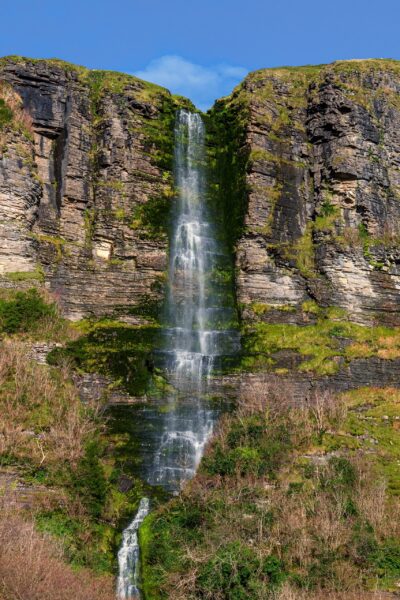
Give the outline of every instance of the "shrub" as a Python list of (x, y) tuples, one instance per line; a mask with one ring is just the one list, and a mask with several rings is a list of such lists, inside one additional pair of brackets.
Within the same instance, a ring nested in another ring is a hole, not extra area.
[(279, 586), (286, 578), (286, 574), (284, 568), (283, 562), (275, 556), (271, 555), (266, 558), (263, 563), (263, 573), (267, 575), (271, 587)]
[(243, 545), (239, 542), (234, 542), (221, 547), (213, 557), (200, 567), (196, 582), (198, 590), (199, 597), (204, 598), (219, 598), (229, 600), (249, 600), (257, 598), (254, 579), (262, 570), (262, 566), (259, 559), (253, 550)]
[(55, 304), (47, 304), (34, 287), (26, 292), (16, 292), (14, 297), (8, 300), (0, 299), (0, 331), (11, 334), (18, 332), (25, 332), (38, 326), (38, 322), (47, 317), (56, 316), (56, 308)]
[(399, 579), (400, 575), (400, 542), (398, 539), (390, 538), (380, 545), (375, 551), (371, 553), (370, 558), (381, 576), (394, 576)]
[(5, 125), (10, 125), (22, 133), (31, 140), (33, 132), (33, 125), (31, 117), (23, 107), (23, 103), (20, 96), (15, 91), (9, 83), (2, 81), (4, 82), (0, 82), (0, 131)]
[(27, 354), (28, 349), (24, 344), (13, 339), (9, 339), (0, 344), (0, 432), (0, 452), (2, 461), (8, 457), (13, 457), (15, 462), (28, 465), (33, 469), (46, 469), (55, 475), (64, 463), (73, 468), (83, 455), (88, 437), (98, 430), (99, 426), (97, 415), (99, 408), (96, 404), (83, 406), (77, 392), (70, 379), (70, 371), (65, 367), (58, 370), (47, 368), (30, 360)]
[(349, 460), (343, 457), (332, 457), (329, 461), (329, 465), (330, 469), (323, 471), (321, 474), (320, 482), (323, 489), (336, 490), (339, 488), (352, 489), (356, 482), (356, 470)]
[(98, 440), (91, 440), (86, 446), (84, 455), (81, 458), (76, 469), (73, 470), (73, 474), (72, 484), (75, 491), (80, 497), (82, 502), (92, 517), (100, 517), (105, 504), (107, 489), (107, 483), (103, 469), (100, 463), (100, 456), (101, 450)]
[(11, 109), (7, 106), (4, 100), (0, 98), (0, 130), (5, 125), (11, 122), (13, 118), (13, 113)]

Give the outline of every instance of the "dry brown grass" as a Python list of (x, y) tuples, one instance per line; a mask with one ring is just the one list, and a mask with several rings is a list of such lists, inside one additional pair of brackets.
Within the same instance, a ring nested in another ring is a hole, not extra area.
[(362, 242), (358, 228), (352, 227), (344, 227), (341, 234), (340, 240), (346, 248), (362, 247)]
[(12, 111), (14, 116), (14, 121), (21, 129), (32, 135), (34, 134), (32, 117), (29, 114), (23, 107), (22, 99), (12, 87), (7, 82), (1, 81), (0, 84), (0, 97)]
[(64, 562), (61, 546), (47, 536), (36, 533), (33, 524), (25, 520), (21, 516), (2, 511), (0, 519), (0, 600), (115, 600), (113, 585), (113, 578), (109, 576), (97, 576), (87, 570), (74, 570)]
[(395, 598), (394, 595), (383, 592), (368, 592), (364, 590), (344, 592), (342, 593), (330, 592), (326, 590), (322, 590), (315, 592), (305, 591), (303, 592), (295, 589), (286, 583), (274, 596), (274, 600), (389, 600), (389, 598)]
[(96, 405), (87, 405), (83, 406), (70, 377), (70, 372), (67, 366), (56, 370), (36, 363), (28, 359), (27, 354), (30, 346), (12, 339), (0, 341), (0, 454), (11, 456), (20, 461), (28, 460), (36, 466), (47, 466), (56, 465), (60, 460), (75, 465), (83, 453), (85, 443), (90, 435), (98, 428), (98, 414), (100, 407)]

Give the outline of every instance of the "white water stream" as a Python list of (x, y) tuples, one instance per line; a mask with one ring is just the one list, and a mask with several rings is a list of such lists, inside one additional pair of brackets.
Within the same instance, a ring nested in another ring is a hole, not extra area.
[[(176, 390), (165, 399), (162, 411), (155, 415), (148, 410), (153, 448), (152, 458), (148, 459), (145, 477), (149, 484), (160, 486), (171, 493), (178, 493), (183, 482), (191, 478), (195, 473), (212, 432), (217, 413), (205, 399), (210, 375), (218, 357), (235, 354), (238, 344), (236, 332), (229, 329), (223, 324), (232, 319), (233, 307), (224, 305), (224, 288), (219, 289), (215, 282), (218, 268), (227, 257), (221, 249), (206, 206), (205, 155), (204, 123), (199, 115), (182, 109), (177, 116), (175, 130), (175, 184), (178, 190), (173, 219), (170, 248), (169, 280), (163, 348), (159, 352), (161, 363), (170, 383)], [(139, 549), (137, 531), (149, 510), (149, 501), (143, 498), (138, 513), (123, 535), (123, 542), (118, 556), (119, 560), (118, 597), (122, 600), (139, 597)]]
[(138, 529), (149, 511), (149, 499), (143, 498), (140, 502), (138, 511), (134, 519), (124, 531), (123, 536), (122, 543), (118, 553), (119, 574), (117, 581), (117, 598), (123, 600), (140, 598), (140, 593), (139, 589), (140, 581)]

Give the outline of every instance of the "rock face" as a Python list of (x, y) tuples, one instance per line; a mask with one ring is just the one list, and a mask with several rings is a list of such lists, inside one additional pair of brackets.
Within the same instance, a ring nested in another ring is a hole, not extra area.
[(0, 61), (0, 98), (13, 96), (14, 120), (1, 129), (0, 170), (0, 275), (6, 278), (19, 272), (44, 273), (47, 286), (55, 293), (66, 316), (74, 320), (92, 314), (129, 314), (160, 300), (166, 262), (168, 207), (172, 191), (171, 167), (174, 113), (177, 105), (176, 100), (164, 89), (121, 74), (87, 70), (57, 61), (35, 61), (13, 58)]
[[(226, 225), (236, 257), (237, 299), (245, 321), (257, 318), (274, 322), (304, 323), (303, 303), (312, 300), (321, 306), (333, 305), (345, 309), (351, 319), (363, 324), (400, 325), (400, 65), (395, 60), (345, 61), (326, 66), (261, 70), (249, 75), (230, 97), (217, 102), (209, 117), (211, 145), (216, 146), (219, 201), (225, 205)], [(180, 102), (163, 89), (122, 74), (89, 70), (60, 62), (10, 58), (0, 60), (0, 100), (12, 101), (14, 120), (0, 128), (0, 274), (6, 285), (11, 273), (26, 272), (45, 279), (46, 284), (58, 297), (65, 315), (75, 320), (88, 315), (118, 314), (138, 323), (161, 298), (166, 266), (168, 213), (173, 190), (171, 173), (174, 113)], [(269, 307), (255, 314), (255, 305)]]
[[(352, 320), (365, 324), (400, 325), (400, 133), (400, 64), (394, 61), (372, 60), (341, 62), (326, 66), (261, 70), (249, 75), (230, 97), (219, 101), (215, 108), (214, 121), (235, 129), (236, 141), (221, 129), (219, 141), (230, 147), (231, 159), (225, 162), (225, 203), (227, 210), (243, 216), (243, 227), (237, 222), (236, 239), (237, 294), (245, 320), (254, 318), (253, 305), (263, 303), (273, 309), (290, 304), (298, 314), (280, 312), (279, 320), (302, 321), (301, 304), (310, 299), (323, 306), (336, 305), (346, 310)], [(236, 179), (236, 195), (232, 193), (232, 185), (227, 183), (227, 178)], [(232, 173), (240, 164), (243, 176)], [(243, 206), (232, 206), (232, 197)]]

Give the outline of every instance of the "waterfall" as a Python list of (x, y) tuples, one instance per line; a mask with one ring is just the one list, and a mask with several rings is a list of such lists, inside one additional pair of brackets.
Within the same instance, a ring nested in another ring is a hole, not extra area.
[(118, 553), (118, 557), (119, 573), (117, 583), (117, 599), (122, 600), (140, 598), (140, 593), (139, 589), (140, 581), (138, 532), (139, 527), (149, 512), (149, 500), (143, 497), (140, 502), (138, 511), (134, 519), (128, 527), (124, 530), (122, 543)]
[[(234, 317), (232, 295), (221, 273), (231, 269), (230, 259), (219, 241), (207, 207), (207, 193), (205, 159), (205, 131), (201, 115), (180, 109), (176, 117), (174, 171), (177, 195), (174, 207), (171, 231), (169, 272), (163, 343), (157, 354), (158, 365), (164, 372), (173, 391), (164, 398), (161, 406), (144, 406), (140, 423), (146, 438), (143, 448), (143, 477), (150, 485), (159, 486), (172, 493), (178, 493), (182, 484), (194, 475), (213, 430), (218, 411), (207, 398), (212, 371), (222, 357), (236, 354), (238, 347), (238, 335), (230, 327)], [(119, 555), (120, 572), (118, 594), (121, 599), (137, 597), (138, 545), (137, 530), (148, 509), (148, 501), (143, 499), (135, 519), (125, 532)]]
[(200, 115), (181, 110), (178, 115), (175, 131), (175, 180), (179, 194), (176, 205), (170, 253), (168, 308), (168, 319), (172, 326), (167, 331), (167, 346), (171, 355), (169, 369), (179, 385), (185, 384), (198, 389), (202, 387), (203, 377), (209, 375), (212, 367), (215, 342), (215, 332), (208, 329), (208, 312), (210, 302), (207, 296), (207, 277), (214, 267), (217, 250), (211, 223), (207, 216), (204, 200), (205, 194), (204, 159), (204, 125)]

